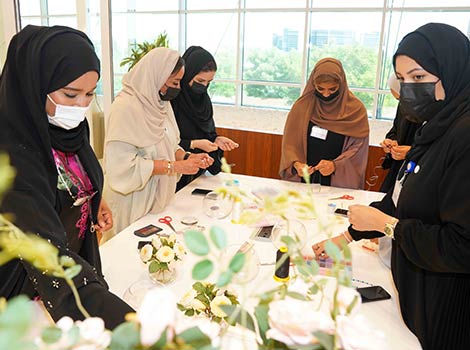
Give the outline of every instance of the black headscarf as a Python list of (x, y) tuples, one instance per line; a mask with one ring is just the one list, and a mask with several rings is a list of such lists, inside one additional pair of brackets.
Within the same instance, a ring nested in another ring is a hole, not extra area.
[[(215, 69), (217, 69), (214, 57), (207, 51), (201, 47), (197, 46), (190, 46), (182, 56), (185, 62), (185, 73), (181, 82), (181, 93), (171, 102), (176, 118), (180, 114), (187, 116), (195, 121), (199, 128), (206, 134), (210, 134), (215, 133), (215, 126), (213, 118), (213, 107), (208, 93), (198, 94), (194, 93), (188, 83), (201, 71), (201, 69), (211, 61), (214, 65)], [(183, 134), (181, 138), (185, 138)]]
[[(89, 144), (88, 125), (85, 119), (77, 128), (68, 131), (49, 125), (45, 107), (47, 94), (67, 85), (89, 71), (99, 72), (99, 62), (91, 42), (84, 33), (71, 28), (59, 26), (49, 27), (28, 26), (12, 38), (9, 47), (7, 57), (0, 80), (0, 152), (7, 152), (17, 173), (13, 187), (8, 193), (1, 204), (1, 211), (14, 214), (14, 223), (25, 231), (35, 233), (48, 240), (58, 247), (61, 255), (71, 255), (82, 267), (82, 272), (74, 280), (79, 289), (87, 279), (89, 285), (93, 281), (99, 280), (99, 284), (106, 285), (101, 278), (97, 279), (101, 274), (101, 269), (96, 235), (87, 231), (80, 256), (67, 250), (67, 236), (58, 212), (57, 172), (52, 153), (52, 147), (61, 151), (76, 153), (88, 175), (95, 190), (100, 192), (91, 200), (92, 216), (95, 220), (101, 198), (103, 175), (99, 164)], [(49, 310), (55, 319), (63, 314), (63, 308), (71, 307), (58, 301), (71, 296), (67, 288), (53, 289), (42, 275), (16, 260), (0, 268), (0, 295), (8, 297), (20, 293), (29, 293), (30, 287), (28, 277), (36, 282), (35, 289), (44, 299), (54, 300), (56, 307)]]
[(445, 24), (437, 23), (429, 23), (406, 35), (400, 43), (394, 57), (394, 66), (397, 56), (405, 55), (413, 59), (424, 69), (439, 78), (442, 82), (445, 92), (445, 98), (442, 109), (430, 120), (417, 130), (412, 148), (408, 153), (406, 159), (417, 162), (433, 142), (445, 133), (452, 123), (470, 111), (470, 43), (468, 38), (456, 28)]

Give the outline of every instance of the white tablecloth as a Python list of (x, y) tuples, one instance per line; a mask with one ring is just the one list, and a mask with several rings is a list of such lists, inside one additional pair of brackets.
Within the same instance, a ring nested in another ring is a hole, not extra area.
[[(174, 199), (162, 214), (156, 215), (147, 215), (134, 223), (100, 247), (103, 268), (103, 272), (112, 292), (122, 297), (129, 286), (135, 281), (147, 278), (146, 266), (140, 261), (137, 249), (137, 242), (144, 239), (135, 236), (132, 231), (152, 223), (162, 228), (167, 234), (172, 232), (170, 228), (158, 222), (158, 218), (167, 215), (173, 218), (173, 225), (177, 231), (188, 228), (179, 221), (187, 215), (198, 217), (198, 225), (204, 225), (207, 229), (213, 225), (217, 225), (223, 228), (227, 234), (230, 244), (242, 245), (254, 231), (253, 227), (231, 223), (231, 217), (219, 220), (215, 220), (205, 215), (203, 209), (203, 196), (190, 195), (194, 188), (214, 189), (222, 186), (228, 180), (229, 174), (220, 174), (216, 176), (202, 176), (177, 193)], [(400, 315), (397, 295), (393, 283), (390, 271), (381, 263), (377, 253), (364, 249), (361, 242), (350, 243), (353, 253), (353, 278), (375, 285), (381, 285), (392, 295), (391, 299), (361, 305), (361, 312), (378, 328), (384, 332), (391, 349), (421, 349), (418, 340), (406, 327)], [(326, 237), (325, 233), (319, 233), (319, 222), (325, 223), (332, 234), (338, 234), (347, 227), (347, 220), (328, 214), (327, 209), (328, 199), (346, 194), (354, 196), (354, 200), (335, 200), (336, 206), (345, 208), (354, 203), (367, 204), (382, 197), (382, 193), (343, 189), (316, 185), (296, 184), (278, 180), (236, 175), (232, 176), (240, 182), (240, 188), (248, 191), (267, 187), (281, 191), (287, 188), (305, 191), (309, 185), (313, 187), (316, 208), (319, 219), (305, 222), (309, 235), (309, 243), (304, 247), (305, 253), (311, 254), (311, 244)], [(189, 254), (179, 268), (177, 279), (168, 286), (180, 297), (192, 286), (191, 269), (197, 259)], [(245, 288), (245, 292), (259, 289), (261, 284), (264, 288), (275, 287), (272, 277), (274, 267), (270, 265), (262, 265), (257, 277)], [(256, 241), (255, 249), (262, 264), (274, 262), (276, 248), (269, 242)], [(183, 240), (182, 235), (177, 238)]]

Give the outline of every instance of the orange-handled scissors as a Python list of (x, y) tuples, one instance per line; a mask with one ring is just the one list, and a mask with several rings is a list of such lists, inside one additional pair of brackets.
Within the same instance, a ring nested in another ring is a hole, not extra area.
[(345, 194), (346, 195), (343, 195), (339, 197), (330, 198), (329, 200), (339, 200), (343, 199), (346, 200), (353, 200), (354, 198), (353, 196)]
[(172, 218), (169, 216), (165, 216), (163, 217), (158, 219), (159, 222), (162, 223), (166, 224), (168, 226), (176, 233), (177, 232), (173, 226), (172, 227), (171, 221), (172, 223)]

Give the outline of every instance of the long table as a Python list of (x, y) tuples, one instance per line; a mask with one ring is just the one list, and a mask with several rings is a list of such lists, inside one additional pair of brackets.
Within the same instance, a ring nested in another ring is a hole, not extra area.
[[(368, 204), (373, 201), (382, 199), (382, 193), (337, 188), (325, 186), (301, 184), (272, 179), (261, 178), (239, 175), (220, 174), (216, 176), (202, 176), (178, 192), (162, 214), (156, 215), (148, 214), (132, 224), (100, 247), (103, 268), (103, 272), (112, 292), (121, 297), (132, 283), (148, 278), (146, 266), (141, 262), (137, 249), (137, 242), (142, 239), (135, 236), (134, 231), (151, 223), (162, 228), (164, 233), (172, 233), (171, 229), (157, 220), (161, 217), (167, 215), (172, 217), (172, 223), (176, 230), (182, 232), (188, 227), (181, 223), (181, 219), (189, 215), (196, 217), (199, 225), (210, 228), (213, 224), (223, 228), (228, 236), (229, 244), (240, 246), (252, 235), (254, 228), (249, 226), (231, 223), (231, 217), (217, 220), (206, 216), (203, 209), (203, 196), (190, 195), (194, 188), (214, 189), (219, 188), (232, 179), (236, 179), (241, 189), (248, 191), (267, 188), (276, 190), (293, 189), (306, 192), (308, 185), (313, 191), (318, 219), (304, 222), (309, 234), (308, 242), (304, 248), (304, 253), (312, 255), (311, 244), (322, 240), (327, 237), (324, 231), (320, 232), (318, 222), (327, 220), (329, 232), (338, 234), (348, 226), (347, 220), (330, 215), (327, 204), (333, 202), (339, 207), (347, 208), (350, 204)], [(361, 312), (371, 323), (384, 332), (391, 349), (421, 349), (418, 339), (407, 329), (400, 315), (397, 295), (389, 269), (384, 266), (376, 253), (364, 248), (362, 242), (350, 243), (353, 255), (353, 279), (375, 285), (381, 285), (392, 295), (391, 299), (361, 305)], [(261, 284), (266, 289), (276, 285), (271, 277), (273, 273), (272, 263), (275, 258), (276, 247), (270, 242), (255, 241), (255, 248), (260, 261), (259, 273), (256, 278), (244, 288), (250, 290), (257, 290)], [(189, 253), (179, 268), (176, 280), (169, 285), (179, 299), (192, 285), (191, 269), (197, 259)], [(353, 200), (328, 200), (345, 194), (353, 196)], [(179, 240), (183, 240), (182, 235), (178, 235)]]

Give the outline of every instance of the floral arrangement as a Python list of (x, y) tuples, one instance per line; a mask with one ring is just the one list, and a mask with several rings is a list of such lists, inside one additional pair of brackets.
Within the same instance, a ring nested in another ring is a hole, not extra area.
[(237, 297), (234, 293), (225, 289), (218, 289), (215, 284), (204, 282), (197, 282), (192, 285), (192, 287), (182, 298), (177, 305), (178, 309), (184, 312), (186, 316), (200, 315), (201, 314), (216, 322), (220, 322), (227, 319), (228, 315), (220, 308), (224, 305), (235, 305), (239, 304)]
[(159, 281), (166, 282), (170, 280), (174, 274), (177, 262), (182, 260), (186, 252), (186, 251), (182, 244), (177, 241), (175, 233), (168, 236), (164, 235), (158, 235), (153, 237), (151, 243), (144, 245), (140, 251), (140, 257), (142, 261), (148, 265), (148, 270), (151, 275), (155, 276)]

